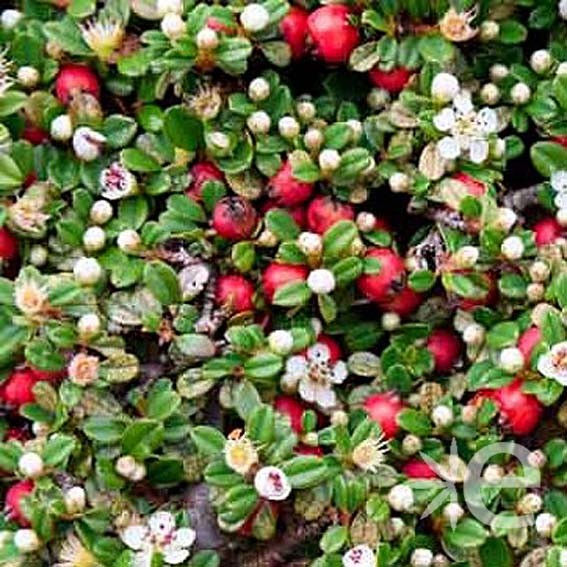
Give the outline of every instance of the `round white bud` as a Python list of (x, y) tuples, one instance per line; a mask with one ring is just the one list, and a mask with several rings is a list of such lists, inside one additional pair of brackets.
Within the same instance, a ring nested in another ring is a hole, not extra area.
[(270, 84), (265, 78), (261, 77), (256, 77), (249, 85), (248, 90), (248, 94), (251, 100), (256, 102), (260, 102), (266, 100), (270, 95)]
[(553, 63), (553, 59), (550, 52), (545, 49), (541, 49), (532, 53), (530, 60), (530, 65), (534, 72), (541, 74), (546, 73), (551, 67)]
[(50, 125), (50, 134), (53, 139), (57, 141), (67, 141), (71, 139), (73, 135), (73, 126), (72, 121), (70, 116), (66, 114), (62, 114), (53, 119)]
[(527, 460), (529, 465), (535, 468), (540, 469), (544, 467), (547, 462), (547, 458), (543, 450), (537, 449), (538, 450), (531, 451), (529, 455)]
[(501, 207), (497, 209), (497, 214), (495, 222), (495, 227), (500, 230), (504, 232), (509, 232), (517, 220), (517, 216), (515, 212), (511, 209), (506, 207)]
[(407, 512), (414, 506), (414, 496), (413, 491), (410, 486), (403, 484), (399, 484), (392, 487), (387, 495), (387, 499), (390, 507), (399, 512)]
[(528, 493), (523, 496), (517, 503), (517, 511), (521, 514), (532, 514), (536, 513), (540, 511), (543, 505), (542, 497), (537, 494), (533, 493)]
[(391, 190), (395, 193), (404, 193), (408, 191), (410, 187), (410, 177), (406, 173), (400, 172), (395, 172), (389, 177), (388, 182)]
[(289, 331), (285, 330), (275, 330), (270, 333), (268, 337), (268, 344), (270, 349), (273, 353), (278, 354), (284, 356), (290, 353), (293, 347), (293, 335)]
[(312, 292), (316, 294), (327, 294), (332, 292), (335, 288), (336, 283), (333, 273), (327, 269), (316, 269), (311, 271), (307, 279), (307, 285)]
[(504, 79), (509, 75), (510, 71), (508, 67), (502, 64), (495, 64), (490, 68), (489, 73), (492, 81), (498, 82)]
[(318, 150), (322, 145), (324, 141), (324, 136), (320, 129), (314, 128), (310, 128), (304, 135), (303, 140), (305, 145), (307, 149), (312, 150)]
[(417, 548), (412, 553), (410, 561), (411, 567), (431, 567), (433, 560), (433, 553), (429, 549), (425, 548)]
[(332, 412), (330, 421), (333, 426), (347, 426), (349, 419), (348, 415), (345, 411), (341, 410), (336, 410)]
[(44, 463), (42, 458), (39, 454), (32, 452), (26, 452), (18, 459), (18, 469), (23, 476), (31, 479), (35, 479), (41, 476), (44, 472)]
[(266, 134), (269, 132), (271, 125), (271, 119), (268, 113), (264, 111), (256, 111), (247, 117), (247, 125), (250, 130), (255, 134)]
[(484, 340), (485, 336), (485, 332), (484, 327), (477, 323), (471, 323), (464, 329), (463, 336), (463, 341), (467, 344), (473, 346), (479, 346)]
[(296, 104), (296, 110), (297, 114), (302, 121), (308, 122), (314, 119), (316, 115), (316, 108), (313, 102), (306, 100), (300, 101)]
[(132, 253), (138, 251), (142, 243), (141, 238), (137, 231), (130, 229), (126, 229), (121, 231), (118, 235), (117, 240), (117, 244), (120, 249), (124, 252), (128, 253)]
[(95, 160), (101, 155), (103, 147), (106, 141), (106, 137), (91, 128), (85, 126), (81, 126), (74, 131), (72, 141), (73, 149), (77, 158), (83, 161), (89, 162)]
[(80, 337), (85, 338), (91, 337), (96, 335), (100, 333), (102, 326), (101, 320), (99, 316), (95, 313), (87, 313), (80, 317), (77, 323), (77, 329)]
[(439, 553), (434, 556), (433, 561), (432, 567), (450, 567), (451, 563), (451, 561), (444, 555), (440, 553)]
[(223, 132), (219, 131), (216, 131), (211, 133), (208, 137), (208, 141), (209, 141), (214, 150), (223, 152), (229, 149), (231, 144), (231, 141), (229, 136)]
[(537, 302), (544, 298), (545, 292), (545, 286), (541, 283), (531, 283), (526, 287), (526, 292), (528, 300), (532, 302)]
[(95, 251), (101, 250), (105, 246), (106, 240), (106, 235), (103, 229), (98, 226), (94, 226), (88, 228), (83, 235), (83, 245), (86, 250), (90, 252)]
[(21, 20), (24, 14), (20, 11), (15, 9), (7, 9), (3, 10), (0, 16), (0, 22), (2, 26), (5, 30), (10, 30), (17, 26), (17, 25)]
[(205, 26), (197, 33), (196, 40), (197, 47), (201, 50), (210, 51), (215, 50), (218, 46), (220, 41), (217, 32), (213, 29)]
[(462, 268), (470, 268), (474, 266), (477, 262), (480, 254), (478, 247), (470, 245), (465, 245), (458, 249), (454, 257), (457, 267)]
[(161, 21), (160, 28), (164, 35), (170, 40), (174, 40), (178, 39), (183, 36), (186, 30), (186, 25), (184, 21), (180, 15), (175, 13), (169, 12), (164, 15)]
[(484, 103), (489, 105), (493, 105), (497, 104), (500, 98), (500, 90), (496, 84), (492, 83), (487, 83), (481, 88), (480, 95), (481, 99)]
[(439, 73), (433, 78), (431, 86), (431, 95), (438, 103), (446, 103), (452, 101), (460, 90), (460, 85), (458, 80), (454, 75), (444, 72)]
[(134, 458), (134, 457), (127, 455), (118, 458), (115, 464), (115, 469), (118, 474), (123, 477), (129, 479), (134, 475), (138, 464)]
[(50, 432), (50, 428), (48, 424), (39, 422), (33, 422), (32, 427), (32, 431), (35, 437), (38, 438), (45, 438)]
[(306, 256), (311, 257), (315, 257), (321, 255), (323, 248), (323, 242), (322, 238), (319, 234), (310, 232), (301, 232), (297, 239), (297, 244), (299, 248)]
[(278, 129), (281, 136), (287, 139), (292, 139), (296, 137), (300, 134), (301, 128), (299, 123), (294, 117), (290, 116), (284, 116), (279, 120), (278, 125)]
[(556, 75), (560, 76), (567, 75), (567, 62), (561, 62), (558, 66), (556, 70)]
[(75, 486), (67, 490), (64, 494), (64, 502), (66, 510), (68, 514), (76, 514), (80, 513), (85, 509), (86, 505), (86, 493), (83, 487), (79, 486)]
[(401, 318), (399, 314), (394, 312), (385, 312), (381, 318), (381, 322), (382, 326), (385, 331), (393, 331), (400, 327), (401, 322)]
[(542, 537), (549, 538), (552, 534), (557, 523), (557, 519), (554, 515), (550, 513), (544, 512), (545, 513), (538, 514), (535, 520), (535, 528), (537, 533)]
[(319, 155), (318, 160), (319, 166), (323, 172), (331, 172), (336, 170), (340, 165), (341, 157), (338, 151), (334, 149), (324, 149)]
[(412, 434), (408, 434), (403, 438), (402, 443), (402, 451), (404, 454), (409, 456), (414, 455), (419, 452), (423, 448), (423, 444), (420, 437), (416, 435)]
[(363, 133), (363, 126), (360, 120), (354, 119), (350, 119), (346, 122), (352, 132), (353, 141), (358, 141)]
[(17, 79), (20, 84), (27, 88), (31, 88), (35, 87), (38, 83), (40, 79), (40, 75), (39, 70), (32, 66), (23, 66), (18, 69), (17, 74)]
[(533, 282), (541, 283), (546, 282), (552, 272), (547, 262), (540, 260), (535, 260), (529, 268), (529, 273), (530, 277)]
[(508, 373), (513, 374), (517, 373), (523, 368), (525, 364), (525, 360), (523, 355), (521, 351), (516, 347), (507, 347), (500, 352), (499, 359), (499, 365), (502, 369)]
[(244, 29), (248, 32), (254, 33), (259, 32), (265, 29), (269, 23), (270, 15), (266, 8), (260, 4), (254, 3), (246, 6), (240, 15), (240, 21)]
[(103, 225), (111, 219), (113, 215), (113, 210), (112, 206), (108, 201), (104, 200), (97, 200), (92, 206), (90, 210), (89, 217), (91, 221), (95, 224), (99, 225)]
[(523, 105), (530, 101), (531, 95), (531, 91), (530, 87), (526, 84), (522, 82), (517, 82), (512, 88), (510, 92), (510, 96), (513, 104), (518, 105)]
[(489, 464), (483, 472), (483, 478), (487, 483), (492, 484), (497, 484), (503, 479), (505, 475), (505, 471), (500, 465), (494, 464)]
[(159, 16), (163, 18), (165, 15), (170, 13), (174, 14), (181, 15), (183, 11), (183, 0), (157, 0), (156, 9)]
[(523, 242), (521, 238), (517, 236), (510, 236), (505, 238), (501, 245), (501, 252), (504, 257), (508, 260), (519, 260), (523, 256), (525, 248)]
[(43, 245), (36, 244), (31, 247), (30, 251), (29, 260), (31, 264), (38, 267), (43, 266), (47, 262), (48, 256), (48, 250)]
[(559, 224), (563, 227), (567, 227), (567, 208), (561, 208), (557, 210), (556, 215), (556, 219)]
[(442, 428), (448, 427), (453, 424), (454, 419), (454, 415), (452, 410), (449, 406), (445, 405), (439, 405), (432, 409), (431, 418), (435, 426)]
[(495, 40), (498, 36), (500, 32), (500, 27), (497, 21), (491, 20), (486, 20), (481, 23), (479, 36), (482, 41), (491, 41)]
[(443, 509), (443, 515), (446, 520), (452, 524), (456, 524), (464, 515), (464, 510), (461, 505), (457, 502), (449, 502)]
[(130, 478), (133, 482), (139, 482), (143, 480), (146, 476), (147, 472), (147, 470), (144, 464), (142, 463), (137, 463), (136, 466), (133, 471)]
[(357, 214), (356, 220), (356, 224), (358, 229), (363, 232), (370, 232), (374, 230), (376, 223), (376, 219), (375, 215), (369, 212), (363, 211)]
[(98, 261), (95, 258), (83, 257), (76, 261), (73, 269), (73, 273), (76, 281), (82, 285), (94, 285), (100, 280), (103, 274), (103, 270)]
[(385, 89), (377, 88), (372, 88), (367, 97), (367, 103), (369, 107), (373, 110), (379, 110), (383, 108), (390, 100), (390, 94)]
[(18, 529), (14, 535), (14, 544), (18, 551), (23, 554), (32, 553), (38, 550), (41, 546), (40, 541), (35, 531), (30, 529)]

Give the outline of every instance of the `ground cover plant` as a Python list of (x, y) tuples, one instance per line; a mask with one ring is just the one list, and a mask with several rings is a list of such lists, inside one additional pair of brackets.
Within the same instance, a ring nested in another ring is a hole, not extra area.
[(0, 564), (12, 567), (324, 567), (567, 566), (567, 81), (567, 0), (421, 0), (210, 2), (185, 0), (24, 0), (0, 11), (0, 441)]

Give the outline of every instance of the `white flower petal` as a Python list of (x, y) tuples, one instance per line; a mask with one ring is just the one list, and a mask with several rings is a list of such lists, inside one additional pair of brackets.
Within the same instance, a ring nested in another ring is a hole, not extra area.
[(447, 159), (455, 159), (459, 157), (461, 153), (461, 148), (459, 144), (455, 138), (448, 136), (437, 142), (437, 149), (442, 158)]
[(151, 567), (152, 565), (153, 552), (151, 549), (149, 550), (137, 553), (134, 556), (133, 563), (132, 567)]
[(567, 209), (567, 191), (563, 192), (561, 192), (556, 194), (554, 198), (554, 203), (558, 208), (559, 209)]
[(445, 108), (433, 117), (433, 123), (437, 129), (442, 132), (448, 131), (454, 126), (455, 122), (455, 115), (454, 111), (450, 108)]
[(470, 159), (473, 163), (479, 164), (484, 162), (488, 158), (489, 150), (489, 143), (485, 140), (480, 139), (476, 139), (471, 141), (469, 149)]
[(563, 192), (567, 192), (567, 170), (560, 170), (554, 171), (551, 175), (550, 182), (553, 189), (559, 193)]
[(298, 387), (298, 391), (302, 399), (309, 402), (316, 402), (316, 386), (314, 382), (308, 378), (305, 378), (300, 380)]
[(471, 93), (466, 90), (462, 90), (454, 97), (453, 102), (454, 107), (458, 114), (465, 115), (470, 113), (474, 110), (474, 106), (472, 102)]
[(370, 546), (363, 544), (351, 549), (343, 555), (342, 561), (343, 567), (376, 567), (376, 557)]
[(330, 350), (328, 346), (322, 343), (317, 343), (309, 348), (307, 352), (307, 357), (310, 362), (316, 362), (321, 363), (330, 361)]
[(329, 408), (335, 406), (337, 401), (336, 394), (332, 388), (321, 385), (317, 385), (315, 388), (315, 399), (318, 405), (323, 408)]
[(332, 370), (331, 378), (331, 382), (335, 384), (339, 384), (343, 382), (347, 378), (348, 374), (348, 369), (346, 363), (343, 361), (338, 361), (334, 366)]
[(162, 553), (165, 563), (173, 565), (181, 564), (189, 557), (190, 553), (187, 549), (180, 549), (170, 548), (170, 546), (165, 546)]
[(282, 470), (274, 466), (265, 466), (256, 473), (254, 480), (254, 485), (256, 490), (261, 497), (274, 501), (281, 501), (286, 499), (291, 492), (292, 488), (288, 478)]
[(170, 536), (175, 529), (175, 518), (170, 512), (161, 511), (153, 514), (148, 521), (149, 528), (152, 535), (161, 538)]
[(300, 355), (290, 357), (287, 361), (286, 366), (286, 373), (292, 377), (300, 378), (306, 375), (308, 371), (308, 363), (305, 357)]
[(172, 544), (170, 544), (182, 548), (187, 548), (191, 547), (195, 540), (196, 536), (196, 532), (192, 529), (187, 527), (183, 527), (176, 530), (173, 535)]
[(128, 526), (122, 533), (121, 531), (120, 537), (124, 544), (130, 548), (136, 551), (143, 549), (145, 541), (149, 536), (149, 531), (146, 526), (138, 525)]
[(478, 129), (485, 134), (490, 134), (496, 132), (498, 127), (498, 118), (497, 114), (493, 109), (489, 108), (482, 108), (477, 114), (475, 121)]

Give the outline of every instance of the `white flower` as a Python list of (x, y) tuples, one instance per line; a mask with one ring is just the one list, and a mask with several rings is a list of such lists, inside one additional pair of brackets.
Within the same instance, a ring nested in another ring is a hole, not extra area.
[(319, 155), (318, 160), (320, 168), (324, 172), (331, 172), (335, 170), (339, 167), (341, 160), (340, 154), (337, 150), (333, 149), (324, 149)]
[(247, 125), (250, 130), (255, 134), (265, 134), (269, 132), (271, 125), (271, 119), (268, 113), (264, 111), (254, 111), (247, 119)]
[(204, 26), (198, 33), (196, 37), (196, 43), (198, 48), (202, 50), (213, 50), (217, 48), (219, 44), (219, 38), (217, 33), (214, 29)]
[(333, 274), (330, 270), (324, 269), (317, 269), (310, 272), (306, 283), (313, 293), (318, 294), (327, 294), (332, 292), (335, 288), (336, 282)]
[(103, 146), (107, 139), (103, 135), (89, 127), (82, 126), (76, 129), (74, 133), (72, 143), (75, 154), (81, 161), (92, 161), (97, 159), (101, 154)]
[(523, 355), (519, 348), (515, 347), (507, 347), (500, 352), (499, 361), (499, 365), (504, 371), (509, 373), (514, 374), (523, 368), (525, 364), (525, 360)]
[(351, 549), (344, 554), (342, 558), (342, 563), (343, 567), (376, 567), (376, 558), (375, 554), (369, 546), (365, 544), (361, 544)]
[(14, 544), (17, 550), (24, 554), (36, 552), (40, 547), (40, 542), (36, 532), (30, 529), (20, 529), (15, 532), (14, 539)]
[(550, 183), (552, 188), (556, 193), (554, 200), (555, 205), (560, 209), (563, 209), (567, 208), (567, 170), (555, 170), (551, 175), (550, 179)]
[(259, 102), (264, 100), (268, 98), (270, 94), (270, 85), (266, 79), (262, 77), (257, 77), (249, 83), (248, 92), (248, 97), (255, 102)]
[(470, 40), (478, 33), (478, 29), (471, 26), (471, 22), (478, 16), (478, 10), (475, 6), (469, 11), (459, 12), (452, 6), (444, 15), (439, 22), (439, 28), (442, 35), (447, 39), (454, 42), (462, 42)]
[(309, 100), (300, 100), (296, 105), (296, 111), (300, 119), (305, 122), (309, 122), (315, 118), (317, 110), (313, 102)]
[(180, 15), (171, 12), (164, 15), (160, 25), (161, 29), (164, 34), (168, 39), (173, 40), (180, 38), (184, 34), (186, 29), (186, 25), (184, 21)]
[(34, 316), (40, 314), (48, 305), (48, 287), (40, 283), (34, 278), (29, 278), (25, 277), (17, 281), (14, 290), (14, 298), (16, 307), (26, 316)]
[(274, 330), (268, 337), (268, 344), (271, 351), (277, 354), (286, 355), (290, 353), (293, 347), (293, 335), (289, 331), (285, 330)]
[(18, 468), (21, 474), (28, 478), (35, 479), (42, 475), (44, 471), (44, 465), (42, 457), (36, 453), (32, 452), (26, 452), (18, 459)]
[(86, 549), (76, 535), (71, 533), (62, 544), (58, 556), (59, 561), (52, 567), (98, 567), (99, 564), (91, 552)]
[(340, 384), (348, 377), (347, 365), (342, 360), (335, 363), (331, 361), (329, 346), (322, 343), (317, 343), (308, 349), (305, 355), (298, 355), (290, 357), (286, 364), (286, 371), (281, 381), (292, 389), (297, 389), (304, 400), (318, 405), (322, 408), (330, 408), (336, 405), (337, 399), (332, 384)]
[(288, 139), (292, 139), (299, 135), (301, 130), (300, 125), (294, 117), (290, 116), (284, 116), (279, 120), (278, 125), (278, 129), (281, 136)]
[(0, 16), (0, 22), (2, 26), (6, 31), (12, 29), (19, 23), (23, 16), (23, 14), (21, 11), (14, 9), (7, 9), (3, 10)]
[(95, 313), (87, 313), (80, 317), (77, 323), (77, 329), (79, 334), (82, 338), (86, 337), (90, 337), (99, 333), (101, 329), (101, 321), (99, 316)]
[(358, 229), (363, 232), (369, 232), (373, 231), (376, 225), (376, 216), (370, 212), (364, 211), (358, 213), (356, 219), (356, 224)]
[(508, 76), (510, 72), (509, 68), (502, 64), (496, 64), (490, 67), (489, 73), (491, 78), (494, 82), (498, 82), (502, 80)]
[(106, 235), (103, 229), (98, 226), (94, 226), (88, 228), (83, 235), (83, 246), (88, 252), (101, 250), (105, 245), (106, 239)]
[(399, 314), (394, 312), (387, 312), (382, 315), (381, 320), (382, 326), (385, 331), (392, 331), (396, 329), (400, 326), (401, 322), (401, 318)]
[(67, 513), (72, 514), (76, 514), (81, 512), (85, 509), (86, 505), (86, 493), (83, 487), (79, 486), (74, 486), (67, 490), (64, 494), (64, 502)]
[(85, 353), (77, 353), (71, 360), (68, 367), (68, 373), (70, 381), (77, 385), (85, 387), (93, 383), (98, 379), (99, 365), (99, 359), (95, 356), (89, 355)]
[(489, 136), (498, 130), (498, 118), (496, 113), (493, 109), (486, 107), (476, 111), (472, 103), (470, 91), (462, 90), (453, 96), (453, 103), (451, 107), (443, 108), (433, 119), (434, 126), (441, 132), (446, 132), (447, 136), (438, 141), (437, 148), (442, 157), (449, 160), (464, 157), (475, 163), (482, 163), (489, 157)]
[(246, 6), (240, 15), (240, 22), (245, 30), (253, 33), (262, 31), (269, 24), (270, 15), (266, 8), (262, 5), (255, 3), (253, 3)]
[(456, 96), (460, 89), (459, 80), (453, 75), (445, 72), (441, 72), (434, 77), (431, 84), (431, 94), (433, 98), (440, 102), (450, 102)]
[(389, 505), (395, 510), (401, 512), (405, 512), (411, 509), (414, 504), (414, 496), (413, 491), (410, 486), (403, 484), (399, 484), (392, 487), (389, 492), (387, 498)]
[(94, 285), (99, 281), (103, 274), (103, 270), (98, 261), (94, 258), (82, 257), (76, 261), (73, 270), (74, 276), (78, 283), (82, 285)]
[(113, 215), (113, 210), (112, 206), (108, 201), (102, 200), (97, 200), (92, 206), (89, 213), (89, 217), (92, 222), (98, 225), (103, 225), (111, 219)]
[(138, 250), (142, 242), (141, 238), (137, 231), (133, 229), (125, 229), (118, 234), (117, 241), (117, 245), (123, 252), (130, 253), (134, 252)]
[(164, 564), (177, 565), (186, 561), (190, 554), (189, 550), (195, 541), (196, 535), (195, 531), (190, 528), (184, 527), (176, 529), (175, 520), (172, 514), (161, 511), (153, 514), (147, 523), (129, 526), (119, 535), (125, 545), (136, 552), (134, 560), (134, 565), (151, 566), (154, 554), (160, 554)]
[(483, 41), (492, 41), (497, 38), (500, 32), (500, 26), (497, 21), (491, 20), (485, 20), (480, 27), (480, 39)]
[(500, 230), (505, 232), (509, 232), (517, 220), (517, 215), (511, 208), (505, 207), (499, 207), (497, 210), (497, 214), (495, 222), (496, 227)]
[(376, 473), (378, 468), (385, 460), (387, 451), (389, 450), (389, 444), (381, 433), (378, 437), (370, 437), (361, 442), (353, 449), (351, 457), (352, 461), (361, 469), (366, 472)]
[(241, 475), (246, 475), (254, 465), (258, 463), (258, 454), (252, 442), (244, 435), (231, 435), (227, 440), (224, 447), (225, 461), (230, 468)]
[(66, 141), (70, 140), (73, 135), (73, 128), (72, 121), (70, 116), (66, 114), (61, 114), (63, 115), (58, 116), (51, 122), (50, 127), (50, 133), (52, 138), (57, 141)]
[(417, 548), (412, 553), (410, 562), (412, 567), (431, 567), (433, 560), (433, 553), (429, 549), (425, 548)]
[(448, 502), (443, 509), (443, 515), (448, 522), (449, 520), (450, 526), (455, 526), (458, 522), (464, 515), (464, 510), (461, 505), (457, 502)]
[(254, 480), (254, 485), (256, 490), (260, 496), (268, 500), (275, 501), (283, 501), (290, 495), (292, 488), (288, 478), (282, 470), (274, 466), (265, 466), (256, 473)]
[(124, 39), (125, 33), (124, 27), (119, 20), (107, 17), (100, 20), (91, 20), (80, 26), (81, 33), (82, 37), (85, 42), (97, 56), (101, 61), (108, 61), (112, 55), (121, 45)]
[(135, 194), (137, 190), (137, 181), (134, 175), (126, 168), (118, 162), (114, 162), (102, 171), (99, 178), (99, 182), (102, 196), (110, 200), (115, 200), (124, 198)]
[(518, 236), (510, 236), (505, 238), (501, 245), (501, 252), (504, 257), (509, 260), (517, 260), (521, 258), (524, 253), (525, 248), (522, 239)]
[(564, 386), (567, 385), (567, 341), (563, 341), (553, 346), (550, 351), (539, 358), (537, 367), (539, 372), (545, 376), (554, 379)]

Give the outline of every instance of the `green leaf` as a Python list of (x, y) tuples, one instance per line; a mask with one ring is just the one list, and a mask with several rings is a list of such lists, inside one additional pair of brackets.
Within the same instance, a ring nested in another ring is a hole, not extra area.
[(425, 35), (420, 40), (418, 46), (419, 52), (427, 62), (437, 62), (442, 63), (447, 62), (454, 58), (455, 50), (451, 43), (440, 35)]
[(342, 526), (332, 526), (324, 533), (320, 541), (319, 545), (322, 551), (327, 554), (339, 552), (347, 541), (348, 531), (346, 527)]
[(223, 434), (215, 428), (208, 426), (197, 426), (192, 429), (190, 433), (192, 441), (194, 442), (199, 452), (205, 456), (216, 456), (222, 454), (225, 446), (226, 440)]
[(253, 441), (263, 444), (270, 443), (274, 437), (275, 419), (274, 411), (270, 406), (262, 405), (255, 408), (247, 421), (246, 428), (247, 433)]
[(486, 542), (488, 534), (485, 528), (477, 521), (470, 518), (465, 518), (452, 530), (449, 526), (444, 533), (444, 538), (452, 547), (465, 549), (474, 548), (481, 546)]
[(295, 239), (299, 235), (300, 230), (296, 223), (289, 213), (282, 209), (271, 209), (266, 214), (264, 219), (267, 227), (278, 239), (282, 241)]
[(26, 94), (20, 91), (10, 90), (3, 95), (0, 99), (0, 117), (5, 117), (16, 112), (25, 106), (28, 97)]
[(428, 270), (416, 270), (409, 275), (408, 280), (408, 284), (410, 288), (417, 292), (423, 292), (427, 291), (432, 288), (435, 283), (436, 279), (436, 275), (432, 271)]
[(147, 402), (146, 414), (148, 418), (160, 421), (164, 421), (174, 413), (175, 413), (181, 404), (181, 400), (180, 395), (168, 388), (153, 388), (149, 395)]
[(168, 265), (163, 262), (158, 260), (146, 264), (144, 270), (143, 279), (144, 283), (156, 298), (159, 301), (164, 305), (171, 305), (179, 302), (181, 298), (179, 283), (176, 272)]
[(527, 34), (527, 29), (519, 22), (515, 20), (505, 20), (499, 22), (499, 40), (505, 44), (516, 44), (525, 41)]
[(564, 169), (567, 162), (567, 148), (555, 142), (550, 142), (544, 141), (535, 143), (530, 150), (530, 155), (533, 163), (538, 172), (545, 177), (549, 177), (553, 171)]
[(153, 157), (143, 151), (136, 148), (129, 148), (122, 150), (120, 158), (125, 167), (133, 171), (147, 173), (160, 171), (161, 167), (158, 161)]
[(220, 567), (220, 559), (215, 551), (207, 550), (203, 550), (193, 554), (188, 564), (188, 567)]
[(4, 153), (0, 153), (0, 191), (5, 190), (13, 189), (21, 186), (24, 180), (24, 177), (15, 161), (10, 157)]
[(565, 339), (565, 329), (561, 320), (561, 318), (558, 312), (552, 309), (547, 309), (544, 314), (541, 327), (543, 339), (546, 342), (550, 345), (552, 345), (562, 341)]
[(300, 456), (287, 461), (282, 467), (283, 472), (285, 473), (294, 489), (305, 489), (318, 485), (328, 479), (329, 471), (323, 459), (315, 456)]
[(164, 125), (165, 132), (170, 140), (176, 147), (191, 151), (195, 150), (203, 145), (203, 127), (201, 121), (192, 116), (181, 106), (173, 106), (168, 109), (165, 114)]
[(261, 353), (263, 354), (258, 354), (249, 359), (244, 365), (244, 371), (247, 376), (256, 381), (273, 381), (269, 380), (279, 374), (283, 367), (283, 361), (280, 356), (272, 353)]
[(140, 419), (127, 427), (122, 437), (122, 448), (124, 453), (132, 456), (138, 460), (143, 460), (151, 455), (161, 444), (163, 439), (164, 429), (163, 425), (157, 421), (146, 419)]
[(341, 260), (333, 266), (332, 271), (335, 277), (336, 286), (341, 287), (349, 285), (361, 275), (363, 271), (364, 262), (360, 259), (356, 257), (349, 257)]
[(48, 441), (43, 449), (42, 456), (45, 464), (50, 467), (56, 467), (64, 464), (71, 455), (75, 448), (77, 443), (75, 438), (71, 436), (62, 434), (54, 434)]
[(422, 412), (411, 408), (404, 409), (398, 416), (397, 420), (401, 428), (413, 434), (421, 436), (429, 435), (432, 431), (432, 424), (429, 417)]
[(495, 566), (502, 567), (512, 567), (514, 564), (514, 560), (512, 552), (504, 540), (499, 538), (489, 538), (479, 550), (480, 557), (483, 567), (491, 567)]
[(495, 349), (501, 349), (505, 347), (515, 345), (520, 334), (520, 330), (518, 324), (514, 322), (509, 321), (507, 322), (503, 322), (496, 325), (488, 332), (486, 338), (488, 346)]
[(306, 282), (302, 281), (298, 281), (296, 282), (291, 282), (279, 288), (275, 293), (272, 303), (279, 306), (290, 307), (302, 305), (306, 303), (311, 297), (312, 293)]
[(126, 146), (131, 142), (135, 135), (137, 130), (137, 126), (136, 122), (133, 118), (118, 114), (107, 116), (104, 122), (102, 132), (106, 136), (108, 145), (113, 148), (121, 148)]
[(333, 258), (339, 257), (349, 251), (354, 239), (358, 237), (358, 231), (355, 222), (344, 220), (336, 223), (323, 234), (323, 243), (325, 256)]

